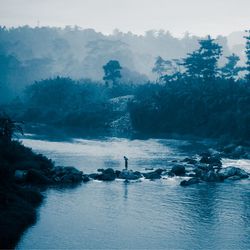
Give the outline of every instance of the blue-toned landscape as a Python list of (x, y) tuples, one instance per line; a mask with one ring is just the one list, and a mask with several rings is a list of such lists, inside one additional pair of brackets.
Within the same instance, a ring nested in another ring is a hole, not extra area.
[[(166, 176), (159, 180), (151, 181), (144, 178), (128, 183), (118, 179), (112, 182), (93, 181), (72, 189), (56, 189), (45, 191), (46, 198), (39, 212), (39, 218), (36, 224), (27, 230), (16, 249), (46, 249), (52, 247), (58, 249), (79, 249), (83, 248), (92, 249), (107, 249), (111, 247), (117, 249), (131, 248), (156, 249), (247, 249), (250, 243), (249, 212), (250, 179), (245, 179), (237, 182), (227, 181), (220, 183), (204, 183), (186, 188), (181, 187), (179, 183), (183, 177), (175, 177), (171, 178)], [(87, 173), (94, 172), (99, 166), (110, 167), (118, 170), (123, 168), (122, 152), (127, 152), (130, 156), (131, 168), (136, 170), (143, 171), (148, 168), (162, 168), (171, 169), (173, 160), (181, 160), (190, 155), (190, 151), (183, 151), (179, 147), (186, 145), (192, 146), (192, 142), (186, 141), (149, 139), (151, 140), (133, 140), (113, 138), (106, 138), (102, 140), (75, 140), (71, 142), (56, 142), (24, 139), (24, 144), (54, 159), (58, 165), (73, 165)], [(225, 166), (232, 165), (240, 167), (250, 172), (250, 160), (233, 160), (223, 159)]]
[(0, 0), (0, 242), (0, 249), (192, 249), (250, 250), (250, 53), (249, 0), (232, 1), (168, 0), (52, 0)]

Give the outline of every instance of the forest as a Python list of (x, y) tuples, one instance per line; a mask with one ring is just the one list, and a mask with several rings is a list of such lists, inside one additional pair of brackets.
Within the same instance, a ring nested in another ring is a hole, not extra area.
[[(250, 32), (246, 30), (244, 54), (245, 63), (242, 63), (242, 55), (231, 53), (218, 39), (214, 39), (209, 36), (203, 38), (191, 37), (179, 39), (176, 49), (183, 44), (192, 43), (188, 48), (166, 57), (168, 47), (162, 55), (155, 58), (150, 70), (147, 75), (130, 65), (128, 56), (137, 57), (117, 45), (121, 40), (107, 39), (102, 41), (103, 35), (90, 30), (81, 31), (76, 28), (67, 30), (23, 27), (18, 29), (11, 30), (1, 29), (1, 33), (6, 35), (1, 40), (1, 87), (3, 96), (8, 96), (7, 86), (12, 84), (16, 88), (17, 94), (2, 104), (1, 109), (11, 115), (17, 120), (30, 124), (45, 124), (59, 128), (66, 128), (70, 130), (89, 130), (110, 132), (117, 131), (122, 135), (126, 133), (137, 133), (152, 136), (166, 136), (174, 134), (216, 138), (226, 137), (246, 141), (250, 139), (250, 47)], [(29, 46), (14, 42), (17, 32), (30, 43), (32, 33), (39, 34), (51, 32), (45, 40), (54, 38), (63, 33), (65, 37), (72, 33), (91, 37), (95, 36), (99, 39), (88, 43), (87, 47), (92, 49), (85, 59), (93, 56), (92, 60), (102, 64), (87, 67), (81, 66), (83, 71), (90, 67), (98, 73), (93, 73), (96, 77), (86, 74), (87, 78), (69, 74), (64, 69), (77, 66), (71, 61), (64, 58), (56, 58), (59, 54), (63, 57), (70, 54), (64, 39), (56, 42), (55, 49), (61, 48), (60, 52), (53, 51), (54, 55), (53, 63), (59, 66), (65, 63), (69, 64), (56, 72), (50, 61), (45, 55), (51, 47), (43, 43), (44, 49), (35, 49), (36, 41)], [(105, 56), (98, 60), (96, 51), (97, 47), (104, 51), (111, 50)], [(158, 43), (161, 36), (168, 37), (169, 41), (174, 39), (169, 33), (162, 33), (158, 35)], [(128, 39), (129, 34), (122, 34), (118, 32), (115, 36), (123, 36), (123, 41)], [(144, 45), (149, 37), (133, 37), (134, 40), (144, 40)], [(40, 55), (34, 59), (30, 55), (39, 51)], [(119, 52), (113, 48), (113, 42), (119, 47)], [(175, 55), (177, 59), (168, 59)], [(128, 58), (127, 64), (123, 58)], [(141, 64), (145, 61), (141, 57)], [(32, 52), (24, 50), (29, 48)], [(18, 51), (18, 46), (23, 47)], [(154, 80), (149, 76), (154, 75)]]

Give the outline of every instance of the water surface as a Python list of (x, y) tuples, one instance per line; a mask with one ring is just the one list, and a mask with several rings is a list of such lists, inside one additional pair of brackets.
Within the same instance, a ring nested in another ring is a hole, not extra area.
[[(246, 180), (213, 184), (200, 184), (184, 188), (179, 186), (180, 178), (171, 178), (154, 181), (144, 180), (140, 182), (126, 183), (122, 181), (106, 182), (92, 181), (72, 189), (52, 189), (45, 192), (46, 198), (40, 209), (38, 222), (25, 233), (20, 242), (18, 249), (109, 249), (221, 249), (250, 249), (250, 181)], [(171, 167), (171, 160), (184, 158), (190, 154), (180, 150), (179, 146), (188, 145), (188, 141), (164, 140), (133, 140), (113, 138), (107, 138), (102, 140), (89, 140), (79, 139), (68, 142), (56, 142), (28, 139), (23, 140), (24, 144), (54, 159), (57, 165), (68, 165), (75, 166), (87, 173), (94, 172), (97, 168), (110, 167), (117, 169), (123, 169), (123, 155), (129, 156), (129, 167), (140, 170), (150, 167)], [(224, 164), (241, 166), (249, 170), (249, 161), (232, 161), (224, 159)]]

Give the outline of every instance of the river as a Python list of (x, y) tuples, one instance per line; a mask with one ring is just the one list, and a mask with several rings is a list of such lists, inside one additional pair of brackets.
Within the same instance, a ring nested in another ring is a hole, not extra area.
[[(22, 237), (16, 249), (250, 249), (250, 180), (200, 184), (187, 187), (180, 187), (180, 178), (170, 178), (154, 181), (145, 181), (126, 183), (119, 180), (112, 182), (91, 181), (71, 189), (50, 189), (44, 192), (46, 198), (39, 210), (39, 217), (37, 223), (28, 229)], [(129, 159), (129, 168), (140, 170), (147, 168), (171, 167), (171, 162), (176, 159), (182, 159), (191, 153), (182, 149), (192, 144), (188, 141), (149, 139), (151, 140), (133, 140), (117, 138), (89, 139), (73, 139), (69, 141), (49, 141), (28, 137), (23, 140), (24, 145), (28, 146), (54, 160), (57, 165), (74, 166), (86, 173), (93, 173), (96, 169), (110, 167), (121, 170), (124, 165), (123, 158), (125, 154)], [(224, 164), (240, 166), (250, 171), (250, 161), (242, 160), (235, 161), (224, 159)]]

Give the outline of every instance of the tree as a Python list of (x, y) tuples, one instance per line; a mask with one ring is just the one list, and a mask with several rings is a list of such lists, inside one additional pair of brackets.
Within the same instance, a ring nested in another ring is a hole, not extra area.
[(165, 72), (166, 74), (161, 77), (162, 80), (166, 83), (174, 82), (179, 80), (183, 77), (182, 70), (181, 66), (183, 65), (182, 61), (179, 59), (172, 59), (171, 61), (167, 61), (168, 63), (168, 67)]
[(103, 66), (104, 74), (105, 74), (103, 78), (103, 79), (107, 85), (109, 85), (111, 81), (112, 85), (116, 85), (119, 78), (120, 80), (121, 76), (122, 78), (120, 70), (123, 68), (120, 65), (119, 61), (115, 60), (110, 60), (107, 64)]
[(19, 133), (23, 134), (23, 130), (22, 127), (19, 122), (12, 120), (9, 116), (5, 114), (1, 114), (0, 119), (0, 139), (2, 139), (5, 141), (10, 142), (13, 137), (15, 133)]
[(218, 44), (209, 36), (205, 39), (199, 40), (200, 48), (192, 53), (188, 54), (188, 56), (187, 57), (183, 59), (183, 65), (184, 65), (186, 69), (186, 73), (188, 77), (202, 79), (200, 80), (209, 81), (215, 79), (218, 73), (218, 61), (220, 57), (222, 54), (222, 47)]
[(225, 79), (230, 79), (237, 80), (239, 72), (243, 70), (243, 67), (238, 67), (237, 65), (240, 60), (239, 56), (233, 53), (233, 54), (227, 57), (226, 57), (228, 61), (227, 62), (224, 67), (221, 68), (221, 76)]
[(247, 82), (250, 83), (250, 30), (248, 30), (246, 31), (247, 35), (245, 36), (246, 42), (246, 48), (245, 50), (247, 59), (246, 64), (246, 68), (247, 72), (246, 77)]
[(179, 59), (167, 60), (162, 59), (159, 55), (156, 59), (154, 66), (155, 67), (151, 70), (158, 75), (158, 77), (157, 81), (159, 82), (164, 81), (165, 83), (174, 81), (178, 79), (180, 79), (179, 78), (181, 74), (181, 68), (180, 70), (181, 63)]
[(157, 74), (157, 81), (160, 81), (161, 77), (165, 74), (167, 65), (168, 65), (169, 61), (164, 60), (161, 56), (158, 56), (156, 59), (155, 63), (154, 64), (154, 68), (153, 66), (152, 72)]

